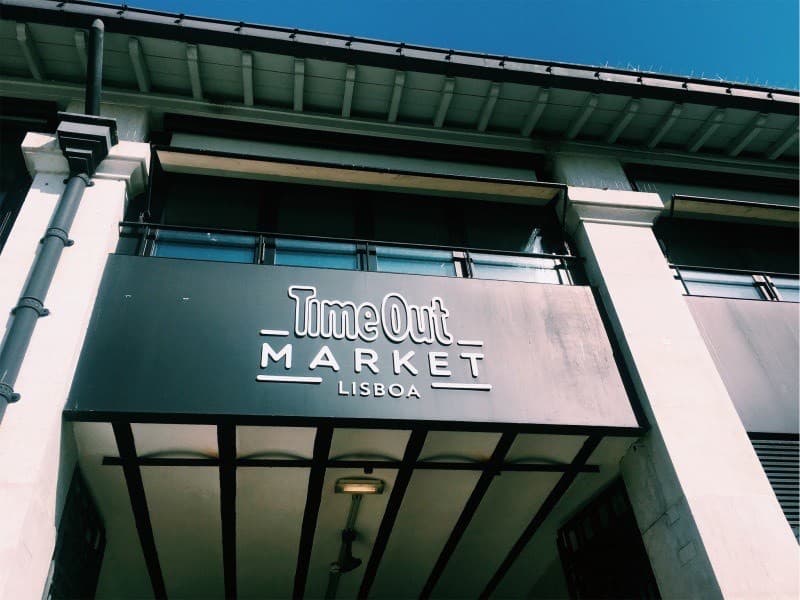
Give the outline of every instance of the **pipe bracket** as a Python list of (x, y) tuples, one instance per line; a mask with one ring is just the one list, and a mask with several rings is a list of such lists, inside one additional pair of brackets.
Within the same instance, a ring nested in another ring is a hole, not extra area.
[(72, 174), (67, 178), (62, 181), (63, 184), (68, 184), (69, 180), (75, 177), (82, 179), (87, 187), (93, 187), (94, 183), (88, 174), (82, 172), (78, 172)]
[(65, 247), (69, 247), (74, 245), (74, 240), (68, 238), (67, 232), (62, 229), (54, 227), (47, 228), (47, 230), (43, 238), (40, 240), (40, 244), (44, 242), (48, 237), (53, 237), (57, 238), (61, 240)]
[(7, 404), (16, 403), (20, 398), (20, 394), (14, 392), (13, 388), (9, 385), (0, 381), (0, 398), (4, 399)]
[(40, 317), (48, 316), (50, 312), (46, 307), (45, 309), (41, 301), (35, 298), (27, 297), (22, 297), (17, 305), (12, 309), (11, 314), (15, 315), (18, 310), (22, 308), (29, 308), (34, 310), (38, 315)]

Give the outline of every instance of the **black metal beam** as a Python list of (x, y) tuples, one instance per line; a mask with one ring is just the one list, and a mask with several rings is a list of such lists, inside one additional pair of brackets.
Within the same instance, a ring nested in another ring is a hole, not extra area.
[(447, 541), (442, 549), (432, 570), (420, 594), (420, 599), (429, 599), (431, 595), (459, 542), (465, 532), (495, 476), (499, 474), (501, 465), (515, 438), (515, 434), (507, 433), (502, 435), (489, 461), (485, 464), (485, 468), (464, 507)]
[(398, 472), (374, 543), (372, 552), (368, 561), (358, 594), (358, 599), (365, 599), (369, 594), (399, 511), (415, 465), (425, 442), (427, 431), (414, 430), (411, 434), (404, 453), (401, 466)]
[(236, 518), (236, 487), (237, 483), (236, 466), (236, 429), (234, 425), (219, 425), (217, 429), (219, 456), (220, 502), (224, 578), (225, 598), (229, 600), (235, 600), (237, 596)]
[(440, 421), (404, 419), (339, 417), (322, 419), (318, 417), (239, 414), (233, 415), (196, 412), (176, 413), (143, 412), (135, 411), (106, 411), (77, 409), (68, 405), (62, 413), (63, 419), (69, 422), (103, 422), (122, 421), (134, 423), (152, 423), (181, 425), (234, 423), (238, 426), (259, 426), (316, 427), (322, 421), (336, 428), (407, 430), (422, 428), (427, 430), (444, 431), (533, 434), (572, 435), (588, 436), (592, 435), (639, 438), (647, 432), (647, 428), (623, 426), (555, 425), (532, 423), (501, 423), (458, 421)]
[(560, 500), (580, 472), (577, 468), (585, 463), (597, 447), (602, 438), (598, 436), (591, 436), (585, 442), (572, 461), (573, 468), (568, 471), (560, 478), (517, 541), (512, 547), (499, 567), (480, 594), (479, 598), (487, 598), (492, 595), (515, 561)]
[(333, 431), (332, 427), (326, 425), (318, 428), (315, 438), (313, 454), (313, 464), (309, 478), (308, 487), (297, 560), (292, 598), (299, 599), (304, 597), (307, 578), (321, 500), (327, 459), (329, 454)]
[(156, 547), (141, 475), (136, 459), (136, 452), (132, 429), (129, 423), (113, 422), (112, 426), (119, 452), (139, 539), (152, 586), (154, 597), (159, 600), (167, 598), (165, 586)]
[[(138, 457), (135, 462), (140, 466), (183, 467), (216, 467), (220, 465), (220, 460), (215, 458), (159, 457)], [(307, 459), (271, 459), (239, 458), (235, 460), (235, 467), (261, 468), (308, 468), (314, 466), (314, 461)], [(336, 459), (325, 461), (325, 468), (382, 469), (400, 469), (403, 465), (402, 461), (388, 460), (341, 460)], [(489, 463), (484, 461), (468, 462), (417, 461), (414, 465), (414, 469), (431, 470), (464, 471), (484, 471)], [(493, 468), (498, 472), (565, 472), (575, 468), (572, 464), (503, 463), (502, 463)], [(119, 466), (123, 463), (118, 457), (104, 456), (102, 464), (108, 466)], [(592, 473), (599, 473), (599, 466), (587, 464), (576, 468), (581, 472)]]

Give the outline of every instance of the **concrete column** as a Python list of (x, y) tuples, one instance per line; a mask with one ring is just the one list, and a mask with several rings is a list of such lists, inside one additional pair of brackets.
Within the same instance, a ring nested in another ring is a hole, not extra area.
[[(127, 141), (114, 146), (93, 179), (94, 186), (87, 188), (70, 234), (76, 244), (65, 249), (45, 302), (52, 314), (39, 320), (14, 389), (22, 395), (20, 401), (9, 406), (0, 429), (0, 599), (38, 598), (42, 595), (53, 553), (58, 522), (76, 459), (75, 446), (70, 426), (62, 424), (61, 417), (90, 318), (107, 255), (114, 251), (118, 236), (117, 223), (122, 219), (127, 198), (143, 191), (149, 159), (149, 144)], [(23, 142), (22, 148), (33, 182), (0, 259), (0, 318), (5, 322), (16, 303), (63, 187), (68, 167), (54, 136), (29, 133)]]
[[(652, 429), (622, 460), (622, 472), (662, 596), (672, 598), (797, 598), (800, 594), (798, 583), (798, 547), (702, 337), (653, 234), (652, 224), (664, 208), (658, 195), (630, 191), (626, 181), (612, 182), (620, 166), (598, 164), (574, 156), (556, 159), (556, 172), (568, 186), (567, 231), (585, 258), (590, 282), (598, 287)], [(606, 181), (605, 189), (572, 186), (574, 181)]]

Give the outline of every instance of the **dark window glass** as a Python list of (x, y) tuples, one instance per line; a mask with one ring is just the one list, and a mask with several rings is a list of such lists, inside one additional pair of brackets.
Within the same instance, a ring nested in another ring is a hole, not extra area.
[(196, 232), (159, 230), (156, 235), (152, 251), (152, 256), (215, 261), (243, 263), (255, 263), (256, 237), (252, 236), (235, 234), (225, 234), (209, 232)]
[(457, 275), (452, 251), (443, 250), (389, 247), (376, 247), (378, 271), (397, 273), (418, 274), (454, 277)]
[(771, 280), (777, 292), (778, 297), (781, 301), (796, 302), (800, 302), (800, 280), (794, 277), (771, 276)]
[(764, 299), (755, 284), (751, 274), (723, 273), (686, 269), (681, 269), (682, 277), (689, 294), (693, 295), (748, 299)]
[(470, 254), (472, 262), (473, 278), (559, 284), (569, 282), (566, 270), (564, 270), (560, 260), (554, 259), (531, 257), (497, 255), (474, 252)]
[(276, 264), (290, 266), (316, 267), (355, 270), (359, 270), (359, 262), (356, 245), (351, 243), (345, 243), (301, 240), (275, 239), (276, 251)]

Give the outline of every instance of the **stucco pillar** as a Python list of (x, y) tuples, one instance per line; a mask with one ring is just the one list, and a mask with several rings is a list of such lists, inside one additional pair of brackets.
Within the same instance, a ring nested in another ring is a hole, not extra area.
[[(22, 399), (8, 406), (0, 430), (0, 599), (40, 598), (48, 575), (60, 516), (76, 457), (71, 429), (62, 423), (62, 414), (87, 328), (107, 255), (114, 251), (118, 236), (118, 222), (122, 220), (127, 199), (143, 191), (149, 159), (149, 146), (145, 143), (124, 141), (113, 147), (93, 178), (94, 185), (86, 189), (70, 233), (76, 244), (64, 250), (45, 302), (51, 314), (39, 319), (15, 386)], [(55, 206), (64, 187), (67, 165), (54, 136), (30, 132), (23, 141), (22, 149), (33, 182), (0, 258), (0, 316), (5, 324), (11, 310), (16, 304)]]
[[(797, 598), (800, 594), (798, 583), (798, 547), (702, 337), (653, 234), (652, 223), (664, 208), (658, 195), (628, 191), (624, 182), (602, 189), (568, 186), (567, 231), (584, 258), (591, 283), (598, 287), (652, 429), (622, 460), (622, 473), (662, 596), (670, 598)], [(580, 157), (565, 157), (558, 160), (556, 171), (569, 186), (581, 170)], [(609, 176), (614, 170), (591, 164)]]

